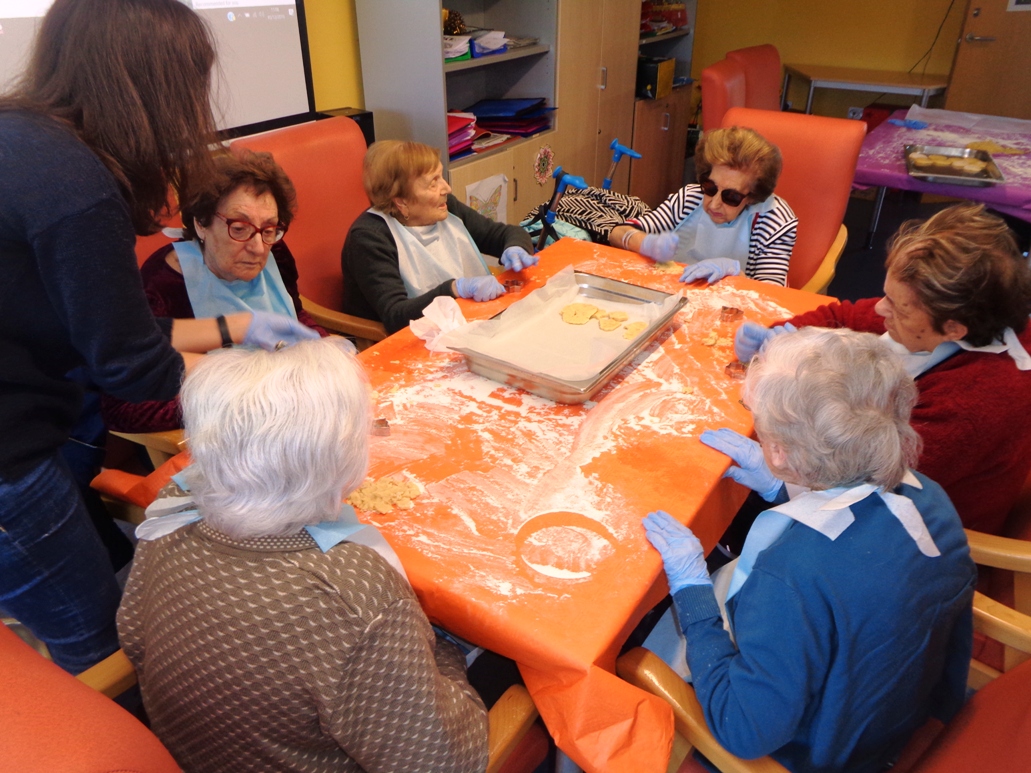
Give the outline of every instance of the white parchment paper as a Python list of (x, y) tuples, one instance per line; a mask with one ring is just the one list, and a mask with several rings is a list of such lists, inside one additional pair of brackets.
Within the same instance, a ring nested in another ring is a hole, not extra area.
[[(570, 266), (554, 275), (545, 286), (510, 306), (499, 318), (469, 323), (442, 336), (439, 343), (452, 348), (465, 348), (510, 364), (527, 371), (566, 381), (582, 381), (592, 379), (638, 339), (625, 339), (626, 325), (636, 321), (646, 322), (646, 328), (676, 304), (679, 296), (671, 295), (661, 303), (625, 303), (583, 296)], [(562, 322), (561, 309), (573, 302), (589, 303), (607, 311), (625, 311), (629, 318), (614, 331), (602, 331), (594, 318), (583, 325), (573, 325)]]

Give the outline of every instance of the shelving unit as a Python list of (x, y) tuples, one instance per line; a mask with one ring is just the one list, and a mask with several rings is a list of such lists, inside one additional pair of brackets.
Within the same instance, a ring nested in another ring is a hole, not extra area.
[[(545, 97), (550, 105), (555, 105), (555, 48), (557, 33), (558, 0), (446, 0), (442, 5), (461, 14), (468, 27), (502, 30), (515, 37), (537, 38), (538, 43), (499, 54), (444, 64), (441, 28), (442, 0), (355, 0), (361, 54), (365, 105), (376, 117), (376, 137), (383, 139), (411, 139), (442, 149), (447, 147), (447, 110), (462, 110), (482, 99)], [(444, 164), (446, 172), (471, 163), (480, 157), (475, 155)], [(504, 152), (523, 140), (517, 140), (496, 149)]]

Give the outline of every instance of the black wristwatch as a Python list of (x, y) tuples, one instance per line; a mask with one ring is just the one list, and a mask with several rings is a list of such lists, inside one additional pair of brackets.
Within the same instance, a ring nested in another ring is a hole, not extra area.
[(216, 319), (222, 342), (221, 347), (224, 348), (231, 348), (234, 344), (229, 329), (225, 315), (219, 315)]

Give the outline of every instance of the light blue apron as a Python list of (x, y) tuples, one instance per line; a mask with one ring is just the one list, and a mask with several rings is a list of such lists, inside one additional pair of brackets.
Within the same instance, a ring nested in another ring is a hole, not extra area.
[(204, 262), (199, 243), (195, 241), (173, 243), (180, 265), (195, 318), (204, 318), (240, 312), (269, 312), (298, 320), (293, 300), (286, 289), (274, 257), (270, 254), (262, 272), (250, 282), (240, 280), (227, 282), (216, 276)]
[(700, 204), (678, 224), (675, 230), (680, 240), (673, 261), (692, 265), (705, 259), (726, 257), (739, 261), (742, 266), (747, 265), (752, 226), (756, 217), (770, 210), (775, 202), (771, 195), (766, 201), (746, 206), (732, 222), (724, 224), (715, 224)]

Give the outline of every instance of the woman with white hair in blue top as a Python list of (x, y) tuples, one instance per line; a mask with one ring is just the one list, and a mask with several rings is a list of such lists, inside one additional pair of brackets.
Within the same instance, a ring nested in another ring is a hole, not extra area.
[(752, 363), (744, 383), (743, 400), (753, 413), (759, 444), (727, 429), (703, 432), (703, 441), (719, 436), (741, 466), (736, 476), (773, 504), (752, 525), (739, 560), (713, 576), (726, 589), (726, 629), (699, 542), (690, 531), (665, 512), (650, 513), (644, 521), (647, 536), (663, 558), (694, 687), (712, 733), (727, 750), (746, 759), (769, 754), (792, 771), (862, 772), (883, 770), (929, 716), (948, 721), (963, 702), (972, 635), (971, 601), (976, 575), (960, 520), (940, 486), (912, 470), (921, 442), (908, 423), (917, 392), (900, 359), (873, 334), (810, 328), (774, 338)]
[(397, 560), (375, 529), (358, 524), (350, 507), (340, 502), (362, 482), (367, 472), (370, 413), (367, 379), (344, 339), (326, 337), (273, 352), (230, 349), (205, 358), (187, 378), (180, 397), (193, 465), (183, 472), (197, 511), (147, 520), (117, 620), (122, 646), (136, 669), (152, 729), (184, 769), (198, 773), (232, 770), (330, 771), (424, 771), (444, 773), (483, 771), (487, 758), (487, 713), (467, 679), (463, 654), (436, 636)]

